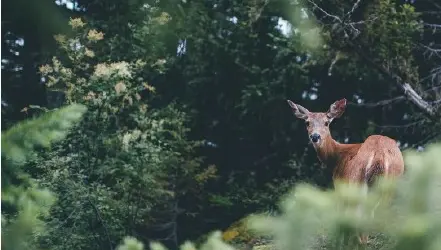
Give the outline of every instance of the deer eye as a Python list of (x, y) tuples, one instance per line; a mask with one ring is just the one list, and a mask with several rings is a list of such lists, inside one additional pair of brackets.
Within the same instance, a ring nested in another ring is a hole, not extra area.
[(311, 124), (309, 123), (311, 122), (307, 121), (305, 122), (306, 126), (309, 126)]
[(328, 126), (329, 124), (329, 122), (327, 120), (325, 123), (325, 126)]

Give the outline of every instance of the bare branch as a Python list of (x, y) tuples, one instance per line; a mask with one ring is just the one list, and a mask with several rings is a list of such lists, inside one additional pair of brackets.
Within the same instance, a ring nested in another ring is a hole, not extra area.
[(441, 11), (422, 11), (420, 12), (424, 14), (435, 15), (440, 15), (441, 13)]
[[(431, 70), (429, 75), (428, 75), (420, 80), (419, 83), (421, 83), (427, 80), (431, 80), (433, 84), (439, 85), (441, 82), (441, 66), (440, 66)], [(441, 96), (441, 93), (439, 93), (440, 94)]]
[(378, 19), (378, 17), (373, 17), (366, 20), (363, 20), (354, 22), (350, 22), (347, 24), (352, 25), (357, 25), (369, 23), (374, 21)]
[(345, 19), (350, 17), (355, 10), (359, 5), (361, 1), (362, 0), (357, 0), (354, 4), (352, 8), (349, 12), (346, 13), (345, 18)]
[(441, 103), (441, 99), (435, 101), (433, 101), (432, 104), (440, 104)]
[(423, 44), (420, 44), (418, 45), (426, 50), (423, 53), (423, 55), (427, 55), (429, 59), (433, 56), (437, 56), (437, 57), (441, 58), (441, 48), (436, 48), (428, 46)]
[(359, 24), (364, 23), (364, 21), (356, 22), (345, 22), (347, 21), (358, 6), (361, 1), (362, 0), (357, 0), (357, 1), (349, 12), (341, 18), (335, 15), (333, 15), (317, 5), (314, 1), (310, 0), (308, 0), (311, 4), (326, 16), (331, 18), (335, 20), (340, 24), (343, 29), (344, 34), (345, 32), (345, 37), (349, 37), (348, 33), (346, 32), (345, 28), (349, 26), (355, 34), (355, 37), (359, 35), (361, 33), (360, 30), (355, 27), (355, 24)]
[[(387, 99), (376, 102), (370, 103), (358, 103), (348, 102), (348, 105), (356, 106), (361, 107), (366, 107), (371, 108), (380, 106), (384, 106), (390, 104), (401, 101), (406, 100), (406, 97), (403, 95), (388, 99)], [(422, 93), (426, 93), (432, 91), (434, 91), (438, 89), (441, 89), (441, 85), (438, 85), (422, 91)], [(432, 102), (432, 105), (434, 102), (438, 102), (439, 100)]]
[(421, 140), (409, 146), (412, 148), (413, 148), (426, 145), (432, 141), (440, 139), (441, 132), (437, 131), (436, 132), (430, 133), (428, 136)]
[(439, 28), (441, 28), (441, 24), (436, 24), (424, 23), (424, 26), (436, 29)]
[(375, 68), (385, 77), (393, 82), (400, 89), (404, 92), (404, 96), (411, 102), (421, 110), (430, 120), (434, 121), (439, 122), (440, 118), (436, 113), (435, 109), (430, 103), (426, 101), (413, 89), (409, 83), (403, 81), (401, 77), (394, 73), (390, 71), (384, 66), (372, 60), (371, 57), (366, 55), (359, 45), (348, 41), (348, 45), (362, 58), (369, 64), (374, 68)]
[(435, 113), (432, 106), (426, 101), (412, 88), (410, 84), (406, 82), (406, 83), (398, 85), (401, 86), (403, 88), (404, 92), (404, 93), (407, 97), (409, 99), (416, 105), (426, 112), (427, 113), (432, 116), (436, 114)]
[(441, 81), (441, 66), (438, 67), (431, 70), (431, 74), (429, 76), (433, 82), (440, 83)]
[(441, 5), (436, 3), (434, 2), (436, 1), (428, 1), (431, 2), (437, 9), (441, 10)]
[(371, 108), (381, 106), (383, 106), (394, 103), (395, 102), (401, 101), (407, 99), (403, 96), (400, 96), (393, 98), (379, 101), (374, 103), (358, 103), (348, 102), (348, 105), (350, 105), (362, 107), (367, 107)]
[(314, 1), (310, 0), (308, 0), (313, 6), (314, 4), (314, 7), (318, 9), (322, 12), (327, 16), (332, 18), (336, 20), (340, 23), (344, 23), (343, 22), (338, 16), (329, 14), (329, 13), (317, 5)]
[(328, 69), (328, 76), (331, 76), (332, 75), (332, 71), (334, 66), (337, 62), (339, 58), (339, 54), (337, 53), (330, 65)]
[(437, 24), (423, 23), (423, 25), (426, 30), (429, 29), (427, 30), (432, 30), (433, 35), (434, 34), (438, 32), (438, 33), (441, 32), (441, 24)]
[(395, 125), (379, 125), (372, 122), (371, 122), (375, 127), (389, 129), (405, 129), (411, 127), (412, 127), (423, 124), (425, 120), (423, 119), (419, 119), (421, 120), (417, 120), (417, 121), (405, 124)]

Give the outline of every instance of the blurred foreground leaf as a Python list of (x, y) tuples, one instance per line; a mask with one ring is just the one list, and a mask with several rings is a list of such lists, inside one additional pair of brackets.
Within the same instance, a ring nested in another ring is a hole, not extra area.
[(86, 110), (84, 106), (75, 104), (52, 112), (47, 113), (38, 118), (21, 122), (2, 134), (1, 143), (2, 141), (2, 248), (7, 249), (28, 249), (26, 238), (37, 234), (42, 229), (43, 223), (39, 217), (48, 215), (49, 210), (55, 199), (51, 192), (46, 189), (39, 189), (35, 183), (20, 167), (33, 153), (33, 150), (38, 146), (48, 147), (51, 143), (63, 139), (67, 134), (69, 129), (77, 122), (78, 122)]

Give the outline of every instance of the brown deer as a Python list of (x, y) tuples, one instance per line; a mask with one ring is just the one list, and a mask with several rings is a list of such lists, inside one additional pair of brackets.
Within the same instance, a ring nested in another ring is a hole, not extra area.
[[(402, 175), (404, 171), (404, 163), (402, 154), (396, 143), (396, 141), (388, 137), (380, 135), (370, 135), (363, 143), (351, 144), (345, 144), (339, 143), (333, 139), (330, 133), (329, 125), (335, 118), (339, 118), (344, 113), (346, 106), (346, 99), (342, 99), (333, 103), (327, 112), (310, 112), (305, 108), (288, 100), (288, 102), (296, 117), (305, 120), (309, 138), (316, 151), (319, 160), (329, 168), (333, 169), (333, 181), (335, 187), (336, 181), (345, 181), (360, 184), (368, 188), (372, 186), (377, 177), (397, 177)], [(368, 240), (368, 235), (360, 234), (359, 238), (360, 244), (366, 244)]]

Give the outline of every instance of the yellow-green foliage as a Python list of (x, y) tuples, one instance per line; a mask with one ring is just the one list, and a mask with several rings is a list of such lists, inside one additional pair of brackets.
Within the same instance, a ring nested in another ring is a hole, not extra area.
[(255, 235), (248, 229), (247, 225), (247, 221), (248, 217), (246, 217), (234, 223), (222, 233), (222, 237), (224, 241), (229, 242), (236, 242), (247, 243), (254, 239)]

